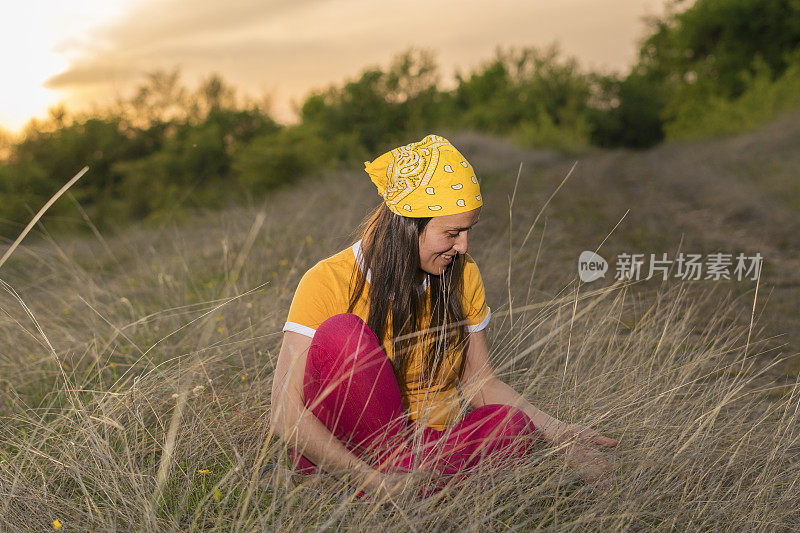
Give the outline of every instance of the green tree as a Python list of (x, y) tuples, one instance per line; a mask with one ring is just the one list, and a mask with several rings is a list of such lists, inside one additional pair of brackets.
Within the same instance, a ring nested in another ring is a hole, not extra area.
[(593, 144), (603, 147), (623, 146), (641, 149), (652, 146), (662, 141), (664, 137), (664, 128), (663, 117), (665, 108), (668, 102), (669, 95), (663, 83), (640, 69), (634, 69), (629, 75), (623, 78), (616, 75), (598, 77), (598, 95), (591, 113), (592, 130), (591, 139)]
[[(11, 163), (0, 164), (0, 230), (0, 236), (7, 238), (15, 238), (33, 216), (58, 189), (45, 170), (34, 161), (20, 161)], [(66, 206), (62, 203), (55, 203), (48, 212), (50, 216), (63, 214)]]
[(764, 62), (776, 78), (789, 66), (789, 57), (800, 45), (800, 0), (697, 0), (686, 8), (687, 0), (676, 0), (666, 17), (652, 22), (653, 32), (644, 42), (640, 51), (640, 64), (649, 73), (673, 85), (691, 84), (697, 82), (705, 82), (712, 86), (715, 94), (730, 97), (740, 96), (746, 90), (743, 75), (755, 74), (754, 62), (758, 59)]
[(501, 134), (510, 134), (525, 145), (573, 149), (588, 143), (590, 130), (589, 113), (593, 79), (581, 71), (575, 58), (561, 58), (557, 46), (544, 49), (531, 47), (503, 49), (498, 48), (494, 59), (469, 75), (457, 75), (458, 86), (452, 91), (452, 123), (458, 126)]
[(233, 163), (234, 173), (241, 189), (257, 195), (286, 184), (292, 183), (304, 175), (322, 166), (334, 164), (329, 140), (325, 139), (312, 125), (302, 124), (263, 134), (255, 138), (236, 152)]
[(342, 135), (349, 138), (368, 153), (375, 153), (412, 135), (417, 135), (438, 121), (437, 116), (439, 92), (437, 88), (438, 69), (430, 53), (411, 49), (396, 57), (387, 71), (375, 67), (364, 70), (358, 79), (348, 81), (341, 87), (331, 86), (324, 90), (312, 92), (305, 100), (300, 108), (302, 123), (313, 127), (327, 140)]
[[(665, 17), (650, 19), (650, 34), (642, 43), (637, 64), (625, 78), (610, 76), (601, 81), (599, 103), (593, 112), (593, 142), (601, 146), (648, 147), (662, 140), (666, 130), (681, 131), (680, 137), (693, 136), (689, 131), (704, 110), (715, 108), (714, 126), (700, 126), (706, 132), (728, 130), (720, 121), (727, 102), (737, 100), (747, 91), (753, 97), (753, 79), (759, 79), (759, 87), (766, 87), (765, 82), (777, 80), (792, 64), (792, 59), (800, 47), (800, 0), (697, 0), (691, 3), (686, 0), (670, 0)], [(739, 125), (754, 122), (731, 118)], [(671, 127), (674, 122), (681, 122), (679, 127)]]

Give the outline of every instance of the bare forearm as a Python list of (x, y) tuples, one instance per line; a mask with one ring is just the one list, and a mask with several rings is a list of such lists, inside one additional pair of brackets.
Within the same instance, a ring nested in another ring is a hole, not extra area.
[(363, 483), (369, 487), (375, 487), (379, 481), (380, 474), (346, 448), (342, 442), (307, 408), (299, 406), (295, 406), (282, 413), (278, 413), (272, 417), (274, 430), (284, 441), (325, 471), (332, 474), (341, 476), (347, 473), (355, 476), (357, 482)]
[(278, 358), (272, 384), (271, 405), (271, 426), (274, 432), (297, 451), (305, 456), (326, 472), (337, 474), (348, 472), (355, 475), (356, 479), (371, 488), (379, 476), (377, 471), (350, 452), (311, 411), (306, 408), (302, 391), (304, 382), (308, 348), (311, 342), (311, 338), (292, 332), (286, 332)]
[(569, 465), (575, 468), (584, 479), (602, 489), (606, 489), (614, 485), (613, 473), (609, 474), (609, 464), (594, 446), (615, 447), (618, 441), (601, 435), (592, 429), (575, 424), (566, 424), (533, 406), (511, 387), (496, 378), (488, 357), (488, 347), (485, 336), (481, 330), (470, 334), (467, 352), (467, 359), (463, 372), (462, 389), (474, 407), (490, 404), (499, 404), (512, 406), (521, 410), (531, 419), (539, 434), (546, 440), (559, 445), (557, 450), (565, 453)]
[(471, 404), (475, 407), (488, 404), (504, 404), (519, 408), (531, 419), (541, 436), (546, 440), (552, 442), (560, 432), (564, 430), (566, 424), (535, 407), (511, 387), (503, 382), (495, 378), (490, 378), (472, 395)]

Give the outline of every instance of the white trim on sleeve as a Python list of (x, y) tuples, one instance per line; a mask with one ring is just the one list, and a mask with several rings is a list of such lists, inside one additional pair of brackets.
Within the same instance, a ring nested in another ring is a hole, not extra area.
[(483, 329), (487, 326), (491, 316), (491, 309), (487, 306), (488, 312), (487, 310), (487, 315), (479, 324), (473, 325), (467, 325), (466, 328), (468, 332), (475, 332), (479, 331)]
[(296, 323), (290, 322), (286, 322), (283, 328), (283, 331), (289, 331), (294, 332), (313, 338), (316, 330), (306, 326)]

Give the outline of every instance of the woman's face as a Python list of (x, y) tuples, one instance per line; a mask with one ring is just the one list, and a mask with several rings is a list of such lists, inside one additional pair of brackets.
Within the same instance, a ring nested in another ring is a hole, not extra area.
[(479, 219), (481, 208), (479, 207), (471, 211), (445, 216), (433, 217), (425, 227), (419, 238), (419, 249), (421, 270), (431, 275), (441, 275), (457, 253), (466, 253), (468, 248), (468, 231)]

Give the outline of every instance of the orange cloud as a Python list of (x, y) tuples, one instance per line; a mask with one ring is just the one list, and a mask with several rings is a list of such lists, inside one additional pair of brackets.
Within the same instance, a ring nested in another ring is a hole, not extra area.
[(196, 79), (214, 72), (249, 93), (271, 92), (281, 119), (290, 117), (290, 99), (300, 97), (311, 89), (354, 76), (367, 65), (387, 64), (393, 55), (413, 45), (435, 51), (444, 75), (450, 75), (456, 67), (466, 71), (492, 56), (497, 45), (548, 45), (558, 40), (565, 54), (578, 56), (586, 66), (623, 70), (635, 59), (636, 40), (644, 32), (640, 18), (662, 2), (658, 1), (624, 0), (494, 0), (435, 0), (173, 0), (141, 3), (127, 17), (88, 36), (84, 41), (70, 45), (75, 57), (66, 70), (48, 79), (47, 87), (74, 93), (94, 86), (98, 95), (104, 85), (119, 87), (134, 83), (144, 72), (179, 67), (187, 79)]

